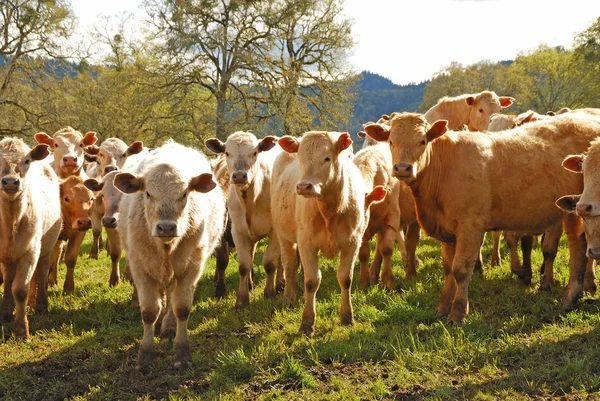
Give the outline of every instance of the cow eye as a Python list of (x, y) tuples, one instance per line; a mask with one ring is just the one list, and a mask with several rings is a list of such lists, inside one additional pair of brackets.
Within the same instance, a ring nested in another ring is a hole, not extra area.
[(423, 139), (420, 144), (422, 146), (424, 146), (426, 143), (426, 141), (427, 140)]
[(331, 161), (331, 157), (327, 156), (329, 157), (326, 157), (324, 161), (326, 162), (330, 162)]
[(182, 199), (185, 199), (187, 195), (187, 191), (186, 190), (183, 194)]
[(69, 203), (70, 201), (71, 200), (67, 197), (64, 198), (65, 202)]
[(229, 157), (229, 153), (227, 152), (225, 152), (225, 156), (228, 157)]
[(26, 159), (24, 163), (25, 165), (29, 165), (31, 161), (30, 159)]
[(150, 196), (149, 192), (146, 192), (147, 197), (150, 198)]
[(121, 158), (125, 158), (127, 155), (128, 154), (124, 153), (121, 155)]
[(479, 109), (479, 112), (483, 114), (484, 110), (483, 112), (483, 109)]
[(57, 142), (56, 144), (55, 142), (53, 145), (54, 148), (57, 148), (58, 146)]
[(256, 157), (258, 152), (256, 150), (253, 155), (255, 157)]

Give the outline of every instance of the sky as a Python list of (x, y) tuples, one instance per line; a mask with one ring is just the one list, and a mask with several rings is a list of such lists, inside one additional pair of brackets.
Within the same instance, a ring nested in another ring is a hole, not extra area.
[[(400, 85), (420, 82), (426, 80), (452, 62), (468, 65), (484, 60), (497, 61), (513, 59), (521, 52), (534, 49), (541, 45), (572, 47), (575, 34), (588, 28), (600, 15), (600, 0), (362, 0), (346, 0), (346, 17), (353, 19), (353, 33), (356, 44), (348, 60), (356, 71), (368, 70), (386, 77)], [(73, 11), (79, 21), (80, 29), (85, 30), (94, 25), (99, 15), (117, 15), (124, 12), (132, 13), (142, 18), (145, 13), (140, 8), (141, 0), (71, 0)]]

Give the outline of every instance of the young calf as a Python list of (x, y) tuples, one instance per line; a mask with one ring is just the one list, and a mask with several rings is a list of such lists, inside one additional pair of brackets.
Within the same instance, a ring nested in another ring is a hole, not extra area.
[(61, 211), (63, 223), (61, 235), (56, 247), (50, 271), (49, 282), (52, 285), (57, 283), (58, 259), (64, 245), (66, 242), (65, 261), (67, 269), (65, 280), (63, 287), (63, 291), (71, 294), (74, 290), (74, 270), (76, 266), (79, 250), (85, 236), (87, 230), (91, 229), (91, 212), (95, 198), (93, 193), (85, 186), (81, 177), (75, 176), (71, 176), (59, 185), (60, 193)]
[[(555, 200), (566, 194), (575, 193), (582, 188), (583, 181), (573, 179), (559, 166), (566, 155), (584, 151), (592, 140), (600, 134), (600, 116), (585, 112), (574, 112), (522, 126), (507, 134), (447, 133), (447, 122), (443, 120), (429, 124), (422, 115), (413, 113), (400, 114), (392, 118), (390, 126), (375, 124), (366, 127), (366, 132), (376, 139), (389, 143), (393, 158), (393, 171), (395, 176), (408, 184), (413, 194), (421, 227), (430, 235), (442, 241), (442, 253), (445, 281), (438, 309), (439, 314), (448, 315), (451, 322), (462, 322), (468, 313), (468, 285), (485, 231), (502, 229), (529, 232), (540, 232), (562, 219), (569, 242), (571, 261), (571, 276), (564, 307), (572, 308), (582, 292), (582, 283), (587, 260), (581, 235), (583, 230), (581, 218), (555, 208)], [(514, 174), (514, 166), (527, 166), (527, 174)]]
[[(121, 171), (130, 156), (140, 154), (143, 150), (143, 143), (139, 141), (135, 141), (129, 147), (123, 140), (116, 138), (108, 138), (101, 143), (100, 147), (94, 145), (86, 147), (84, 150), (87, 154), (96, 155), (98, 162), (96, 163), (98, 172), (91, 178), (100, 178), (113, 171)], [(98, 259), (98, 254), (102, 241), (101, 236), (102, 226), (101, 221), (104, 214), (104, 197), (100, 194), (96, 198), (92, 214), (92, 227), (93, 237), (92, 246), (90, 252), (90, 257), (94, 259)], [(116, 285), (118, 282), (111, 275), (110, 285)]]
[(342, 294), (340, 313), (341, 323), (347, 325), (354, 324), (351, 300), (351, 288), (353, 269), (366, 226), (365, 211), (365, 187), (359, 170), (345, 152), (353, 143), (347, 133), (309, 132), (303, 135), (302, 139), (286, 136), (279, 140), (280, 146), (287, 152), (279, 155), (273, 168), (273, 183), (271, 191), (273, 221), (281, 247), (281, 254), (286, 276), (284, 302), (292, 305), (296, 301), (298, 257), (299, 253), (304, 271), (305, 305), (299, 332), (309, 336), (313, 336), (316, 316), (315, 300), (321, 280), (318, 258), (319, 250), (328, 258), (333, 258), (339, 251), (340, 259), (337, 275)]
[[(214, 250), (224, 230), (225, 214), (225, 200), (222, 192), (213, 180), (209, 163), (202, 153), (168, 140), (163, 146), (148, 154), (131, 173), (118, 173), (114, 179), (114, 186), (124, 193), (119, 206), (120, 218), (118, 229), (122, 244), (127, 253), (129, 267), (137, 290), (144, 329), (137, 362), (139, 368), (149, 365), (154, 357), (154, 328), (162, 309), (167, 308), (161, 326), (161, 337), (167, 339), (175, 338), (175, 367), (191, 365), (187, 324), (192, 305), (194, 291), (205, 266), (206, 260)], [(167, 297), (166, 305), (162, 304), (163, 295)]]
[(268, 236), (268, 246), (262, 258), (267, 277), (264, 293), (265, 298), (275, 298), (278, 289), (283, 289), (284, 282), (280, 259), (279, 245), (271, 217), (271, 174), (274, 161), (281, 149), (269, 151), (277, 144), (277, 138), (269, 136), (259, 140), (251, 133), (241, 131), (230, 135), (224, 144), (214, 137), (206, 141), (206, 146), (217, 154), (224, 153), (230, 178), (230, 183), (227, 200), (227, 205), (231, 222), (231, 232), (237, 252), (239, 265), (239, 289), (235, 306), (239, 308), (249, 304), (249, 292), (252, 287), (251, 274), (256, 246), (259, 240)]
[(41, 312), (48, 311), (46, 284), (50, 262), (50, 255), (61, 231), (61, 221), (58, 182), (56, 175), (49, 165), (37, 162), (49, 155), (48, 145), (39, 145), (31, 150), (22, 140), (15, 138), (5, 138), (0, 141), (0, 266), (4, 283), (4, 294), (0, 311), (1, 318), (5, 321), (11, 321), (14, 303), (16, 303), (16, 313), (13, 328), (13, 332), (16, 337), (29, 337), (28, 321), (26, 315), (26, 303), (31, 279), (35, 272), (38, 282), (36, 311)]
[(80, 176), (86, 179), (87, 177), (83, 169), (84, 159), (84, 147), (93, 145), (96, 141), (96, 136), (95, 132), (89, 132), (84, 136), (79, 132), (70, 127), (67, 127), (58, 131), (51, 138), (48, 134), (41, 132), (34, 135), (35, 140), (39, 143), (48, 145), (53, 151), (53, 158), (52, 167), (57, 175), (61, 179), (65, 179), (72, 175)]

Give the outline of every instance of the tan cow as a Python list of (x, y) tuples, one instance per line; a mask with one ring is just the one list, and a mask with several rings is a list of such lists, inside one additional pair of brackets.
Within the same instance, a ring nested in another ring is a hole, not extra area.
[(424, 117), (429, 123), (433, 123), (438, 120), (444, 119), (448, 121), (448, 128), (452, 130), (462, 130), (465, 126), (471, 131), (487, 131), (493, 114), (500, 113), (503, 108), (509, 107), (513, 103), (515, 99), (511, 97), (499, 96), (494, 92), (488, 91), (484, 91), (477, 94), (467, 94), (455, 97), (443, 97), (425, 113)]
[[(447, 132), (447, 122), (443, 120), (429, 124), (421, 114), (408, 113), (395, 116), (391, 121), (391, 127), (375, 124), (366, 127), (366, 132), (377, 140), (389, 142), (393, 157), (395, 176), (409, 185), (414, 197), (421, 226), (429, 235), (442, 241), (442, 255), (445, 279), (438, 311), (454, 322), (462, 322), (468, 313), (468, 284), (486, 231), (500, 229), (531, 232), (540, 232), (561, 219), (569, 242), (571, 261), (571, 274), (568, 291), (563, 306), (571, 309), (582, 293), (582, 281), (587, 261), (582, 240), (583, 224), (579, 217), (556, 208), (553, 202), (561, 196), (580, 192), (583, 182), (572, 178), (560, 165), (566, 155), (586, 150), (592, 140), (600, 134), (600, 116), (585, 112), (577, 113), (573, 112), (548, 120), (528, 124), (507, 133), (489, 134)], [(514, 174), (514, 166), (527, 166), (527, 174)]]
[(12, 331), (16, 337), (29, 337), (28, 321), (26, 315), (26, 303), (31, 279), (35, 274), (38, 280), (36, 312), (45, 312), (48, 308), (46, 287), (51, 254), (61, 229), (60, 203), (57, 177), (48, 164), (39, 161), (49, 155), (48, 145), (38, 145), (31, 150), (20, 138), (5, 138), (0, 141), (0, 265), (4, 284), (4, 292), (0, 314), (3, 321), (11, 321), (13, 314), (13, 308), (16, 304), (16, 313)]
[(114, 170), (106, 174), (100, 180), (93, 178), (88, 179), (83, 183), (86, 187), (95, 193), (102, 196), (103, 214), (101, 217), (101, 222), (107, 233), (108, 252), (111, 259), (111, 273), (109, 281), (109, 285), (114, 286), (120, 283), (120, 268), (119, 263), (122, 251), (120, 237), (117, 229), (119, 217), (119, 206), (123, 193), (114, 186), (114, 177), (120, 171)]
[[(100, 178), (112, 171), (122, 170), (126, 162), (130, 156), (139, 154), (144, 150), (142, 141), (136, 141), (128, 146), (125, 142), (118, 138), (108, 138), (102, 142), (101, 146), (92, 145), (83, 149), (87, 154), (96, 156), (98, 161), (95, 166), (97, 171), (91, 171), (88, 175), (92, 178)], [(98, 254), (102, 242), (101, 237), (102, 225), (101, 221), (103, 217), (105, 208), (103, 196), (98, 193), (94, 206), (92, 214), (92, 227), (93, 237), (92, 246), (90, 252), (90, 257), (94, 259), (98, 259)], [(110, 285), (116, 285), (118, 281), (114, 282), (111, 275)]]
[[(213, 180), (209, 163), (202, 153), (170, 141), (144, 157), (131, 173), (120, 172), (115, 176), (114, 185), (124, 193), (119, 206), (120, 218), (118, 229), (122, 244), (127, 253), (128, 263), (138, 294), (144, 332), (137, 359), (138, 369), (148, 366), (154, 358), (154, 329), (162, 309), (166, 313), (161, 324), (161, 338), (174, 339), (175, 367), (190, 366), (191, 362), (187, 325), (196, 285), (204, 269), (206, 261), (217, 245), (223, 233), (226, 209), (224, 195)], [(162, 302), (165, 296), (167, 301), (165, 306)]]
[(72, 175), (82, 176), (85, 180), (87, 177), (83, 169), (84, 159), (84, 148), (93, 145), (96, 141), (96, 136), (95, 132), (89, 132), (84, 136), (79, 132), (70, 127), (67, 127), (58, 131), (51, 137), (47, 134), (42, 132), (35, 134), (34, 137), (38, 143), (47, 145), (52, 149), (54, 159), (52, 165), (55, 172), (60, 179), (65, 179)]
[(49, 284), (53, 285), (57, 283), (58, 259), (64, 245), (66, 242), (65, 258), (65, 262), (67, 270), (65, 281), (63, 287), (63, 291), (71, 294), (74, 290), (74, 271), (77, 261), (79, 249), (84, 239), (87, 230), (91, 229), (91, 214), (93, 203), (95, 198), (93, 193), (85, 186), (81, 177), (75, 176), (71, 176), (59, 185), (60, 192), (61, 212), (63, 223), (60, 239), (57, 243), (50, 271)]
[(268, 243), (262, 261), (267, 275), (264, 293), (265, 298), (274, 298), (278, 290), (283, 289), (284, 281), (280, 258), (279, 244), (271, 217), (271, 177), (274, 160), (281, 151), (279, 147), (271, 151), (276, 146), (277, 138), (270, 136), (258, 140), (254, 134), (240, 131), (230, 135), (224, 143), (215, 138), (207, 139), (206, 146), (217, 154), (224, 153), (231, 184), (228, 191), (227, 205), (232, 226), (231, 231), (238, 257), (239, 275), (239, 289), (235, 306), (239, 308), (249, 304), (249, 292), (252, 286), (251, 274), (256, 246), (261, 239), (267, 237)]
[(279, 140), (280, 146), (287, 152), (279, 155), (273, 168), (273, 183), (271, 191), (273, 221), (281, 247), (281, 255), (286, 277), (284, 299), (285, 304), (292, 304), (296, 302), (298, 259), (298, 251), (304, 271), (305, 304), (300, 331), (308, 336), (313, 336), (316, 316), (315, 301), (321, 278), (318, 257), (319, 250), (330, 260), (339, 252), (340, 256), (337, 278), (342, 292), (340, 312), (341, 323), (345, 325), (354, 324), (351, 300), (351, 288), (353, 269), (366, 225), (365, 214), (365, 187), (359, 170), (345, 152), (353, 143), (347, 133), (309, 132), (303, 135), (302, 139), (286, 136)]
[[(359, 284), (362, 289), (378, 282), (380, 269), (383, 261), (382, 284), (389, 289), (395, 289), (391, 260), (394, 246), (397, 239), (402, 254), (407, 264), (405, 273), (408, 280), (416, 277), (416, 267), (417, 259), (415, 254), (420, 228), (417, 221), (412, 195), (404, 185), (393, 177), (391, 171), (392, 159), (388, 144), (380, 144), (364, 148), (355, 155), (353, 160), (361, 172), (368, 193), (377, 186), (381, 186), (389, 192), (383, 201), (370, 207), (370, 217), (362, 241), (358, 257), (360, 262), (360, 275)], [(369, 271), (368, 264), (370, 253), (369, 242), (373, 235), (377, 235), (376, 252)], [(402, 229), (408, 227), (406, 244)], [(404, 209), (400, 207), (402, 202)]]

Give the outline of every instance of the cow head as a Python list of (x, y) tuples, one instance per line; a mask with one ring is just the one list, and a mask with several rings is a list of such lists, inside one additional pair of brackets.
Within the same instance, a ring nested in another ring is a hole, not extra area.
[(71, 176), (59, 185), (61, 201), (61, 212), (64, 224), (70, 225), (71, 230), (85, 231), (91, 228), (91, 212), (94, 199), (94, 193), (86, 187), (80, 176)]
[(414, 113), (398, 113), (393, 116), (389, 125), (383, 124), (371, 124), (366, 126), (365, 130), (369, 136), (381, 142), (388, 142), (392, 153), (393, 167), (392, 173), (398, 179), (403, 181), (410, 182), (416, 179), (419, 171), (427, 164), (428, 151), (430, 144), (438, 138), (446, 133), (447, 129), (447, 120), (440, 120), (431, 125), (427, 123), (425, 119), (422, 115)]
[(21, 139), (15, 138), (5, 138), (0, 141), (0, 193), (9, 199), (15, 199), (22, 194), (27, 185), (27, 174), (32, 163), (43, 159), (49, 155), (48, 145), (38, 145), (31, 150)]
[(85, 148), (85, 153), (92, 155), (96, 155), (101, 165), (101, 175), (103, 176), (112, 171), (117, 171), (122, 169), (128, 157), (135, 154), (142, 152), (143, 148), (143, 143), (139, 141), (135, 141), (129, 146), (119, 138), (108, 138), (102, 143), (100, 147), (94, 146), (89, 146)]
[(277, 138), (273, 136), (266, 136), (259, 141), (254, 134), (247, 132), (239, 131), (229, 136), (224, 144), (216, 138), (208, 139), (205, 144), (212, 152), (225, 154), (228, 171), (230, 175), (229, 179), (231, 183), (241, 188), (245, 188), (253, 183), (258, 165), (257, 161), (260, 153), (271, 150), (277, 143)]
[(122, 197), (123, 193), (114, 186), (114, 179), (118, 171), (111, 171), (100, 180), (92, 178), (85, 180), (84, 185), (93, 192), (97, 192), (101, 191), (103, 197), (104, 213), (102, 220), (102, 225), (106, 228), (113, 229), (117, 228), (119, 217), (119, 203)]
[(500, 113), (502, 109), (511, 106), (515, 99), (511, 97), (498, 96), (496, 93), (488, 91), (484, 91), (476, 95), (472, 95), (465, 98), (466, 103), (469, 108), (469, 120), (468, 129), (475, 131), (487, 131), (490, 124), (491, 118), (494, 114)]
[(187, 180), (181, 174), (175, 167), (169, 164), (158, 164), (151, 167), (142, 175), (138, 176), (128, 173), (116, 173), (114, 180), (114, 186), (125, 194), (141, 193), (146, 218), (151, 231), (151, 235), (166, 243), (173, 241), (177, 237), (182, 236), (188, 225), (188, 198), (194, 191), (205, 193), (210, 191), (216, 187), (216, 183), (212, 180), (212, 174), (204, 173)]
[(298, 153), (298, 158), (300, 166), (300, 179), (297, 184), (296, 189), (297, 194), (307, 197), (312, 197), (321, 198), (327, 194), (329, 183), (335, 180), (340, 174), (341, 165), (340, 157), (345, 158), (347, 152), (343, 152), (353, 144), (348, 133), (309, 132), (303, 135), (301, 142), (298, 138), (287, 136), (280, 139), (279, 144), (287, 153)]
[(581, 195), (573, 195), (565, 196), (557, 200), (557, 205), (562, 209), (566, 211), (574, 212), (583, 217), (587, 242), (587, 256), (596, 259), (600, 259), (600, 177), (597, 173), (600, 162), (600, 141), (593, 141), (587, 156), (582, 154), (568, 156), (563, 162), (563, 166), (568, 170), (577, 173), (583, 173), (583, 191)]
[(50, 146), (54, 153), (54, 168), (57, 173), (60, 172), (60, 177), (65, 178), (70, 175), (77, 174), (83, 165), (84, 159), (84, 148), (93, 145), (96, 141), (96, 136), (95, 132), (88, 132), (84, 137), (80, 132), (75, 130), (70, 127), (67, 127), (59, 131), (52, 137), (42, 132), (35, 134), (35, 138), (38, 143)]

